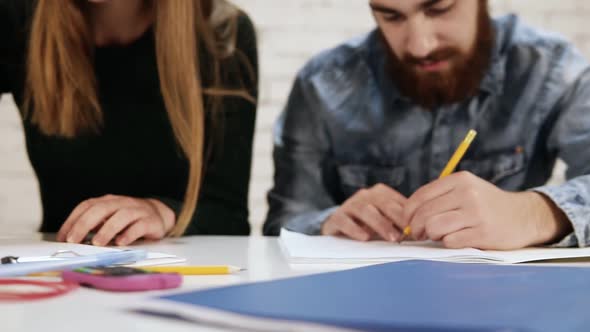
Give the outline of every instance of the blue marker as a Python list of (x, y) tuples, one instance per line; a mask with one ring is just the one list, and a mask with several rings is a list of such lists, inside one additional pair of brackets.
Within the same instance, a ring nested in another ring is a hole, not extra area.
[(145, 259), (147, 255), (146, 251), (142, 250), (126, 250), (120, 251), (101, 253), (93, 255), (88, 255), (69, 258), (61, 260), (41, 261), (20, 263), (0, 264), (0, 277), (6, 277), (25, 276), (29, 274), (43, 272), (69, 270), (80, 267), (90, 267), (107, 266), (115, 264), (132, 263)]

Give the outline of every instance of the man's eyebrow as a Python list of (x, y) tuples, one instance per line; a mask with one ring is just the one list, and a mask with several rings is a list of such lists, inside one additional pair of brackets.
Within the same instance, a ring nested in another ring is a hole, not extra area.
[(431, 7), (442, 1), (443, 0), (427, 0), (423, 2), (419, 5), (419, 8), (424, 9)]
[(383, 5), (379, 4), (370, 3), (369, 5), (372, 10), (377, 12), (386, 13), (398, 13), (398, 11), (392, 8), (387, 7)]
[[(380, 4), (370, 3), (369, 5), (372, 10), (377, 12), (386, 13), (399, 13), (399, 11), (393, 8)], [(426, 9), (435, 5), (441, 2), (443, 0), (426, 0), (418, 5), (416, 9)]]

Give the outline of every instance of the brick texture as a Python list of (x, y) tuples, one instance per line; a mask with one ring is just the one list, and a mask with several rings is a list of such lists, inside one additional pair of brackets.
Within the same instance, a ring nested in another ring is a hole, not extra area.
[[(258, 232), (266, 212), (265, 194), (272, 184), (273, 168), (271, 158), (272, 145), (271, 134), (272, 124), (281, 110), (286, 99), (294, 76), (299, 68), (313, 55), (342, 41), (370, 30), (375, 26), (365, 0), (233, 0), (251, 16), (257, 27), (259, 43), (261, 91), (255, 142), (255, 152), (250, 193), (251, 219), (254, 232)], [(20, 120), (10, 96), (4, 96), (0, 101), (0, 200), (0, 234), (30, 232), (38, 227), (41, 214), (37, 182), (26, 155)], [(584, 22), (590, 15), (590, 4), (583, 0), (540, 1), (536, 0), (489, 0), (494, 14), (517, 13), (530, 23), (548, 30), (559, 32), (574, 42), (586, 55), (590, 55), (590, 33)], [(556, 172), (558, 181), (563, 170), (562, 165)]]

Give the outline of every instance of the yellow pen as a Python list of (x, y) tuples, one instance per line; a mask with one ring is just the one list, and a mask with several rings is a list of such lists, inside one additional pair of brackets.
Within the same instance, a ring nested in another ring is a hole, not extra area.
[[(477, 134), (476, 130), (471, 129), (463, 140), (447, 163), (445, 167), (439, 176), (439, 179), (447, 176), (453, 173), (453, 172), (461, 160), (471, 144), (475, 138)], [(403, 234), (398, 242), (401, 243), (405, 238), (411, 234), (411, 226), (406, 226), (403, 231)]]
[(218, 275), (231, 274), (237, 272), (245, 270), (234, 266), (225, 266), (219, 265), (221, 266), (158, 266), (140, 267), (140, 269), (151, 272), (172, 273), (178, 273), (184, 275)]

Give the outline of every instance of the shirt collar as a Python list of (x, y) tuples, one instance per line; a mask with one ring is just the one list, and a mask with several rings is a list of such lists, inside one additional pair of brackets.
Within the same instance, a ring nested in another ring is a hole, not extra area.
[(506, 30), (504, 26), (508, 23), (497, 20), (492, 20), (492, 22), (495, 34), (494, 39), (494, 47), (492, 51), (492, 56), (489, 69), (484, 76), (480, 85), (480, 90), (493, 94), (499, 94), (503, 89), (504, 82), (506, 71), (506, 58), (502, 53), (502, 48), (506, 41), (507, 37)]

